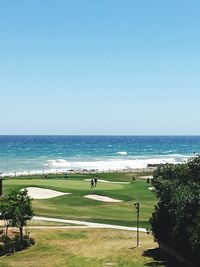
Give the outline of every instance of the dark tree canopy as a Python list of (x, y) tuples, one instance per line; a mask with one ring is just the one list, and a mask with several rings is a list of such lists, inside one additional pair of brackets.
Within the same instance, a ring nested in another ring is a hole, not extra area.
[(173, 248), (176, 251), (183, 255), (191, 261), (198, 266), (200, 266), (200, 156), (192, 159), (185, 163), (176, 165), (167, 164), (159, 166), (154, 173), (153, 183), (158, 200), (158, 203), (155, 208), (155, 211), (150, 219), (151, 229), (158, 242), (166, 244)]

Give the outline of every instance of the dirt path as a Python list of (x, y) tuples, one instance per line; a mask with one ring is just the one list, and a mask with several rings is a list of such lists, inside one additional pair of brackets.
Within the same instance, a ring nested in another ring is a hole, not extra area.
[[(45, 221), (54, 222), (67, 223), (71, 224), (75, 224), (76, 226), (37, 226), (30, 226), (29, 228), (68, 228), (78, 228), (76, 227), (84, 228), (82, 227), (89, 228), (94, 228), (115, 229), (133, 231), (137, 231), (137, 228), (135, 227), (131, 227), (116, 225), (106, 224), (89, 222), (85, 221), (71, 220), (54, 218), (50, 218), (37, 216), (35, 216), (34, 215), (33, 220)], [(139, 231), (142, 232), (146, 232), (148, 231), (144, 228), (139, 228)]]

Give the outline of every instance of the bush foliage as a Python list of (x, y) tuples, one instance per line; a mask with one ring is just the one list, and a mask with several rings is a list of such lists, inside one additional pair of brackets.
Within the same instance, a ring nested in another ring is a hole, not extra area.
[(15, 252), (20, 251), (29, 247), (35, 243), (34, 239), (29, 236), (28, 234), (24, 235), (22, 243), (20, 240), (20, 235), (18, 234), (13, 237), (5, 236), (7, 235), (3, 234), (1, 235), (0, 236), (0, 256), (7, 254), (10, 254)]
[(191, 261), (196, 266), (200, 266), (200, 191), (200, 156), (192, 159), (185, 163), (176, 165), (167, 164), (160, 165), (154, 173), (154, 177), (152, 182), (158, 199), (158, 203), (155, 208), (155, 211), (150, 219), (151, 229), (157, 241), (165, 244), (171, 247), (176, 251)]

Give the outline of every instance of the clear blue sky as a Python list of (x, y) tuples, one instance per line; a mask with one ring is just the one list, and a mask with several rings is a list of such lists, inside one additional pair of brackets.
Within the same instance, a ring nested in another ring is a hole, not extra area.
[(81, 0), (1, 0), (0, 6), (0, 134), (147, 134), (200, 134), (200, 18), (199, 14), (200, 6), (200, 1), (176, 0)]

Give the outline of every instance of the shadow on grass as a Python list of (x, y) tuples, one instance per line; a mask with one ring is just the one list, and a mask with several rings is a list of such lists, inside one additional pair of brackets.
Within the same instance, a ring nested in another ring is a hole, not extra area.
[(158, 266), (173, 267), (186, 267), (183, 265), (184, 264), (177, 261), (173, 258), (158, 248), (154, 248), (156, 249), (149, 249), (145, 251), (144, 250), (143, 256), (152, 258), (152, 262), (144, 264), (146, 265), (144, 266), (160, 267)]

